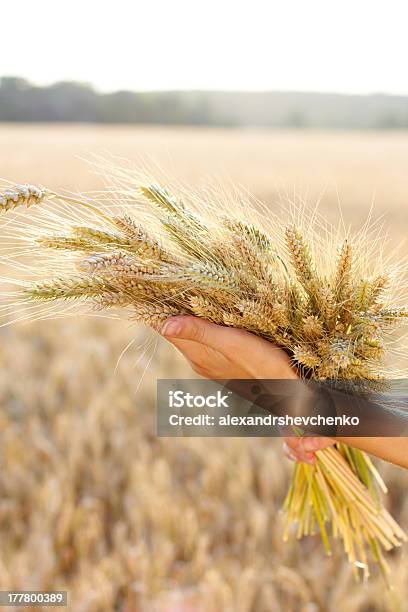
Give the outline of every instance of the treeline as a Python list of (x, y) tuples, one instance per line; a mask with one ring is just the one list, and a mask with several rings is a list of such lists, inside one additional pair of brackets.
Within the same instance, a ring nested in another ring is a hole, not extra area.
[(317, 93), (287, 92), (215, 92), (193, 91), (145, 92), (120, 91), (109, 93), (100, 93), (89, 85), (75, 82), (60, 82), (44, 87), (35, 86), (24, 79), (13, 77), (2, 77), (0, 81), (0, 122), (76, 122), (154, 124), (266, 127), (370, 129), (408, 129), (408, 96), (368, 95), (364, 96)]

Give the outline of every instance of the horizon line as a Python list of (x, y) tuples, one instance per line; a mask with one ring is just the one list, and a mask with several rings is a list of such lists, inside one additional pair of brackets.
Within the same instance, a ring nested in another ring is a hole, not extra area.
[(408, 97), (408, 90), (406, 93), (388, 92), (380, 89), (367, 92), (361, 92), (334, 90), (303, 89), (291, 88), (286, 89), (280, 88), (273, 89), (269, 88), (252, 88), (248, 89), (232, 88), (213, 88), (201, 87), (187, 88), (183, 87), (163, 88), (124, 88), (105, 89), (92, 82), (87, 80), (62, 78), (62, 79), (44, 82), (37, 82), (25, 76), (9, 74), (0, 75), (0, 84), (3, 79), (20, 79), (27, 82), (30, 86), (41, 88), (48, 88), (63, 83), (76, 84), (88, 87), (98, 93), (103, 95), (107, 95), (120, 92), (127, 92), (136, 94), (163, 93), (197, 93), (201, 94), (208, 93), (243, 94), (279, 94), (328, 95), (348, 97), (372, 97), (376, 96), (406, 98)]

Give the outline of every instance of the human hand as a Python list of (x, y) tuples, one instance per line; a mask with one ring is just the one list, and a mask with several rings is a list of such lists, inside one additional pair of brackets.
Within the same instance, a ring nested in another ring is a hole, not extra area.
[(186, 358), (195, 372), (202, 376), (213, 380), (240, 379), (296, 379), (297, 375), (290, 363), (289, 357), (283, 350), (271, 343), (245, 330), (222, 326), (194, 316), (185, 315), (168, 318), (162, 327), (161, 334), (179, 350)]
[[(221, 326), (193, 316), (185, 315), (168, 318), (162, 327), (161, 334), (179, 350), (186, 358), (195, 372), (202, 376), (213, 380), (252, 379), (297, 379), (298, 377), (290, 362), (288, 355), (280, 348), (265, 340), (244, 330)], [(315, 452), (333, 444), (336, 441), (325, 437), (285, 437), (284, 452), (292, 460), (313, 464), (316, 460)]]
[(316, 452), (336, 443), (336, 440), (326, 437), (307, 436), (303, 437), (284, 437), (284, 453), (290, 460), (307, 463), (312, 465), (316, 463)]

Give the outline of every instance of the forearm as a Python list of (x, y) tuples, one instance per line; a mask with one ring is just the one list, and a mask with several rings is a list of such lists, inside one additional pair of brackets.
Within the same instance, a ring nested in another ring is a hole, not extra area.
[[(297, 378), (296, 372), (292, 368), (290, 360), (283, 351), (270, 343), (244, 330), (228, 328), (191, 316), (180, 316), (170, 318), (163, 327), (162, 334), (183, 353), (192, 365), (196, 373), (213, 380), (260, 380), (285, 380)], [(404, 467), (408, 468), (408, 422), (403, 411), (392, 411), (384, 414), (380, 406), (376, 411), (377, 416), (374, 430), (373, 425), (375, 415), (372, 404), (369, 405), (369, 418), (364, 422), (370, 424), (369, 431), (356, 432), (357, 437), (346, 437), (347, 431), (336, 431), (338, 439), (383, 459)], [(396, 437), (363, 437), (363, 434), (380, 432), (390, 435), (391, 431), (388, 427), (392, 427)], [(337, 415), (344, 412), (343, 401), (337, 407), (338, 398), (334, 397)], [(407, 437), (398, 437), (398, 432)], [(298, 402), (294, 404), (296, 412)], [(308, 435), (314, 435), (312, 430)], [(303, 394), (301, 398), (303, 404)]]
[(336, 439), (349, 445), (350, 446), (358, 448), (377, 457), (394, 464), (408, 469), (408, 437), (336, 437)]
[[(298, 460), (313, 463), (313, 453), (323, 448), (334, 440), (343, 442), (348, 445), (359, 449), (391, 463), (408, 469), (408, 396), (399, 401), (391, 401), (390, 397), (382, 396), (363, 397), (350, 394), (346, 394), (331, 390), (330, 387), (326, 387), (325, 400), (330, 399), (331, 409), (335, 415), (358, 416), (360, 425), (353, 427), (353, 436), (349, 435), (350, 427), (338, 427), (336, 432), (331, 433), (320, 428), (308, 432), (309, 437), (319, 433), (319, 437), (300, 440), (287, 438), (286, 443), (295, 454), (294, 458)], [(317, 393), (316, 398), (309, 396), (309, 406), (319, 406), (319, 401), (323, 396), (312, 384), (311, 388)], [(307, 401), (303, 408), (307, 410)]]
[(404, 397), (402, 401), (392, 400), (392, 396), (386, 394), (363, 398), (351, 395), (346, 396), (335, 392), (331, 394), (338, 414), (342, 413), (359, 416), (360, 426), (352, 437), (346, 435), (345, 431), (337, 430), (336, 439), (397, 465), (408, 469), (408, 419), (408, 398)]

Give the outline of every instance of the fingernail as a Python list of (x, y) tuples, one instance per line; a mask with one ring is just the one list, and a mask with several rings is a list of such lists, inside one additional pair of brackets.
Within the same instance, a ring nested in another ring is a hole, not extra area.
[(173, 320), (169, 320), (164, 323), (164, 324), (161, 330), (161, 335), (171, 337), (177, 336), (181, 330), (181, 324), (177, 321)]

